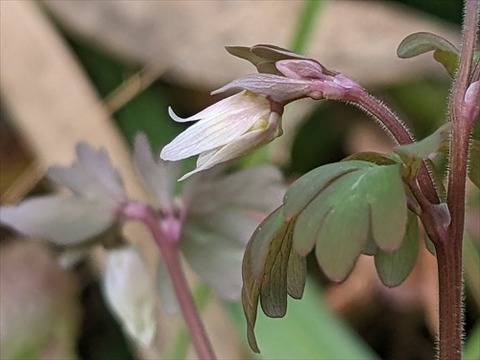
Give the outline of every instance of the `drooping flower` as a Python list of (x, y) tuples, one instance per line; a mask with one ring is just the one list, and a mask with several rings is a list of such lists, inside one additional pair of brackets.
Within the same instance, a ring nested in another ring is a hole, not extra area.
[(170, 115), (176, 122), (198, 121), (163, 148), (160, 157), (165, 160), (175, 161), (198, 155), (197, 168), (193, 171), (183, 176), (180, 181), (200, 171), (208, 169), (219, 163), (227, 161), (243, 155), (249, 151), (260, 147), (282, 134), (281, 121), (281, 110), (272, 110), (271, 102), (265, 96), (257, 95), (248, 91), (243, 91), (221, 101), (190, 117), (183, 119), (178, 116), (169, 108)]
[(285, 105), (295, 100), (307, 97), (317, 100), (328, 99), (347, 100), (346, 96), (351, 89), (357, 89), (359, 85), (341, 74), (327, 69), (314, 60), (271, 45), (257, 45), (253, 47), (227, 47), (227, 51), (234, 55), (247, 60), (256, 66), (259, 74), (251, 74), (234, 80), (230, 83), (212, 92), (214, 94), (230, 91), (237, 91), (238, 93), (225, 99), (190, 117), (183, 119), (179, 117), (169, 108), (169, 115), (178, 122), (198, 121), (163, 148), (160, 155), (163, 160), (175, 161), (198, 155), (196, 169), (180, 178), (180, 181), (200, 171), (208, 169), (220, 163), (239, 157), (268, 143), (282, 134), (281, 117)]

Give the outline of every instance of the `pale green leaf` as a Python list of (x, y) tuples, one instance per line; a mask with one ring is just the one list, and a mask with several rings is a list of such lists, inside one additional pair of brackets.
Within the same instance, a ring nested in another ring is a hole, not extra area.
[(402, 243), (399, 249), (392, 252), (389, 252), (379, 249), (375, 257), (375, 265), (380, 278), (383, 284), (389, 287), (399, 286), (407, 277), (410, 273), (415, 265), (418, 254), (419, 246), (418, 219), (413, 213), (409, 212), (408, 217), (407, 229)]
[(444, 152), (448, 150), (447, 142), (448, 142), (451, 125), (450, 123), (446, 123), (439, 128), (432, 134), (425, 138), (417, 142), (411, 144), (398, 146), (394, 148), (394, 152), (399, 155), (405, 165), (403, 170), (404, 176), (412, 178), (416, 176), (422, 165), (423, 160), (438, 152)]
[(317, 234), (316, 243), (316, 257), (320, 266), (329, 279), (339, 282), (344, 280), (351, 271), (358, 257), (365, 246), (368, 234), (368, 205), (354, 197), (342, 203), (341, 206), (334, 207), (327, 215)]
[[(293, 186), (298, 186), (292, 192), (288, 191), (284, 206), (287, 206), (291, 200), (300, 212), (297, 216), (294, 232), (293, 247), (301, 256), (305, 256), (316, 244), (316, 255), (320, 265), (328, 277), (336, 281), (341, 281), (348, 275), (361, 252), (365, 250), (368, 238), (372, 237), (380, 248), (390, 250), (398, 248), (402, 241), (406, 223), (406, 204), (404, 190), (400, 172), (400, 165), (379, 166), (361, 161), (338, 163), (350, 166), (338, 167), (343, 170), (351, 170), (326, 182), (326, 176), (320, 171), (328, 167), (326, 165), (317, 169), (298, 180)], [(303, 185), (312, 198), (307, 199), (301, 191)], [(338, 171), (330, 171), (329, 175), (333, 174), (337, 175)], [(295, 200), (295, 194), (303, 198)], [(315, 174), (320, 181), (315, 182)], [(330, 170), (335, 167), (328, 166)]]
[(290, 253), (292, 248), (292, 236), (293, 222), (289, 222), (271, 242), (268, 256), (265, 263), (264, 275), (261, 287), (260, 300), (263, 312), (270, 317), (282, 317), (286, 314), (287, 306), (287, 273)]
[(297, 254), (293, 248), (292, 248), (288, 262), (287, 279), (287, 291), (290, 296), (296, 299), (301, 299), (304, 291), (307, 274), (307, 265), (306, 258), (301, 256)]
[(298, 179), (290, 186), (285, 195), (284, 199), (285, 211), (285, 215), (287, 219), (296, 215), (301, 211), (317, 196), (336, 179), (341, 177), (346, 174), (353, 171), (364, 168), (372, 167), (373, 164), (363, 161), (344, 161), (344, 162), (329, 164), (319, 167), (309, 172)]
[(458, 63), (459, 52), (454, 45), (452, 45), (449, 41), (438, 35), (426, 32), (419, 32), (407, 36), (400, 44), (397, 49), (397, 55), (401, 58), (411, 58), (434, 50), (434, 59), (441, 64), (442, 64), (449, 74), (453, 77)]

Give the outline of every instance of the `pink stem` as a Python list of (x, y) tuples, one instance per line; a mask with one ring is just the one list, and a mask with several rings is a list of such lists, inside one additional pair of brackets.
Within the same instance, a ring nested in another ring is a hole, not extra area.
[(205, 360), (217, 359), (216, 357), (202, 322), (196, 308), (195, 302), (189, 289), (181, 263), (178, 249), (178, 245), (180, 232), (175, 230), (171, 231), (172, 228), (179, 228), (178, 219), (175, 219), (173, 214), (167, 214), (165, 218), (159, 220), (158, 216), (153, 209), (146, 205), (141, 203), (128, 203), (122, 210), (122, 215), (129, 219), (135, 219), (145, 224), (150, 231), (155, 241), (159, 247), (165, 260), (173, 286), (191, 337), (193, 344), (200, 359)]

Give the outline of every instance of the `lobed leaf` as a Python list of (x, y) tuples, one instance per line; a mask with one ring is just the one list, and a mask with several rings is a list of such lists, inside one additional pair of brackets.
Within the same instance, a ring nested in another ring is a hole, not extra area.
[(250, 346), (254, 351), (259, 352), (254, 332), (254, 328), (256, 320), (259, 299), (263, 310), (268, 317), (284, 317), (287, 307), (287, 295), (290, 294), (299, 299), (302, 295), (306, 277), (306, 262), (292, 251), (292, 234), (295, 220), (284, 222), (283, 217), (283, 207), (281, 207), (268, 216), (257, 229), (248, 244), (245, 253), (242, 268), (243, 283), (242, 294), (242, 302), (247, 322), (247, 337)]
[(299, 255), (292, 247), (288, 261), (287, 282), (287, 291), (290, 296), (295, 299), (301, 299), (303, 295), (304, 290), (307, 276), (307, 263), (306, 258)]
[(434, 59), (445, 67), (448, 73), (453, 77), (456, 70), (459, 57), (459, 52), (454, 45), (452, 45), (449, 41), (438, 35), (426, 32), (419, 32), (407, 36), (400, 44), (397, 49), (397, 56), (401, 58), (411, 58), (434, 50)]
[(333, 208), (327, 215), (317, 234), (315, 254), (318, 262), (323, 271), (329, 279), (339, 282), (343, 281), (349, 274), (353, 268), (356, 261), (366, 244), (368, 232), (368, 205), (353, 198)]
[(251, 273), (256, 280), (260, 280), (263, 276), (265, 265), (270, 249), (271, 242), (283, 229), (285, 225), (283, 214), (283, 206), (277, 209), (268, 216), (257, 228), (253, 234), (249, 242), (245, 253), (243, 263), (245, 267), (246, 263), (250, 269), (251, 267)]
[(422, 166), (422, 162), (433, 154), (439, 152), (444, 152), (448, 151), (448, 143), (451, 125), (450, 123), (446, 123), (436, 130), (434, 133), (419, 141), (411, 144), (398, 146), (394, 148), (394, 152), (399, 155), (405, 165), (403, 171), (405, 177), (414, 178)]
[(261, 287), (260, 300), (263, 312), (270, 317), (282, 317), (286, 314), (287, 304), (287, 274), (289, 259), (292, 247), (292, 236), (293, 222), (288, 222), (275, 237), (272, 241), (270, 245), (269, 253), (265, 262), (264, 274)]
[(56, 243), (62, 245), (73, 245), (90, 239), (105, 231), (115, 223), (115, 215), (113, 210), (107, 207), (103, 203), (96, 201), (74, 196), (43, 196), (26, 200), (15, 206), (3, 207), (0, 208), (0, 222), (28, 236), (37, 237), (51, 240)]
[[(380, 166), (362, 161), (355, 160), (326, 165), (312, 171), (295, 182), (287, 192), (284, 201), (286, 215), (296, 216), (293, 241), (293, 247), (298, 254), (305, 256), (316, 244), (316, 256), (321, 268), (330, 279), (337, 281), (345, 280), (362, 251), (376, 252), (376, 246), (384, 250), (392, 250), (398, 248), (402, 242), (405, 231), (407, 209), (400, 164)], [(321, 170), (328, 170), (324, 174)]]
[(419, 237), (418, 222), (417, 217), (412, 213), (408, 211), (408, 220), (405, 234), (401, 247), (392, 252), (389, 252), (379, 249), (375, 257), (375, 265), (379, 276), (383, 284), (389, 287), (394, 287), (400, 285), (408, 276), (414, 267), (418, 254), (419, 248), (418, 235)]
[(288, 219), (296, 215), (306, 208), (315, 198), (333, 182), (343, 176), (355, 170), (374, 166), (366, 161), (360, 161), (352, 160), (338, 163), (328, 164), (317, 168), (309, 172), (298, 179), (290, 186), (286, 193), (284, 198), (285, 216)]

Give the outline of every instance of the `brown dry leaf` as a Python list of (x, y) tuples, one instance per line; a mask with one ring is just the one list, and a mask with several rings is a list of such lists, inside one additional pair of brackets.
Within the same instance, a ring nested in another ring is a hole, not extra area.
[[(293, 38), (299, 16), (306, 1), (95, 1), (90, 2), (45, 0), (45, 4), (53, 14), (66, 28), (79, 36), (105, 48), (117, 55), (134, 62), (146, 64), (152, 62), (161, 63), (170, 69), (168, 75), (177, 82), (191, 87), (216, 88), (254, 69), (246, 62), (231, 58), (222, 48), (227, 45), (242, 45), (249, 46), (260, 43), (269, 43), (288, 48)], [(366, 85), (384, 84), (425, 73), (442, 75), (442, 69), (427, 55), (408, 61), (397, 59), (396, 48), (403, 38), (415, 31), (431, 31), (445, 37), (455, 43), (459, 41), (458, 30), (424, 15), (390, 2), (354, 0), (325, 2), (311, 37), (308, 54), (330, 67), (343, 72)]]

